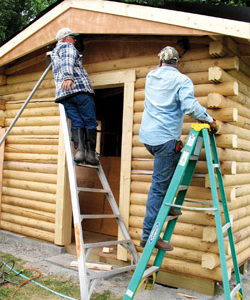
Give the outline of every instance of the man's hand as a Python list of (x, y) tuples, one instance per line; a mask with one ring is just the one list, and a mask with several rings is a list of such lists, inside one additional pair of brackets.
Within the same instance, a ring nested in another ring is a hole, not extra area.
[(67, 90), (70, 88), (73, 88), (74, 84), (75, 83), (71, 80), (64, 80), (62, 83), (61, 88), (62, 86), (62, 89), (66, 91)]
[(211, 130), (214, 134), (215, 133), (219, 130), (219, 124), (218, 123), (214, 118), (212, 123), (209, 123), (211, 128)]

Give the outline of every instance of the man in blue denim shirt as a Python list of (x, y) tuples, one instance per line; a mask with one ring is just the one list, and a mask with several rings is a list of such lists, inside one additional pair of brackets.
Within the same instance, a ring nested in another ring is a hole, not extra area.
[[(148, 196), (146, 207), (146, 213), (143, 226), (143, 232), (140, 244), (143, 248), (148, 238), (171, 180), (180, 157), (180, 152), (175, 151), (176, 144), (180, 137), (182, 131), (183, 115), (187, 114), (196, 119), (211, 123), (213, 122), (213, 118), (207, 114), (206, 109), (200, 105), (194, 96), (194, 90), (192, 82), (187, 76), (178, 71), (178, 66), (179, 56), (177, 51), (174, 47), (167, 46), (159, 53), (160, 65), (149, 73), (146, 78), (144, 110), (139, 134), (140, 142), (144, 143), (146, 148), (154, 157), (154, 168), (152, 178), (152, 184)], [(156, 244), (156, 248), (166, 251), (173, 250), (173, 247), (166, 241), (159, 239)], [(180, 215), (180, 211), (172, 207), (169, 213), (171, 215)]]
[(78, 163), (85, 163), (93, 165), (98, 165), (99, 161), (95, 154), (96, 140), (96, 129), (97, 125), (95, 112), (94, 93), (92, 86), (87, 73), (82, 64), (81, 58), (78, 51), (74, 46), (76, 41), (75, 37), (80, 34), (73, 33), (69, 28), (63, 28), (58, 31), (56, 38), (58, 42), (51, 55), (54, 76), (56, 87), (56, 98), (55, 102), (63, 104), (67, 115), (71, 122), (72, 138), (76, 149), (75, 160)]

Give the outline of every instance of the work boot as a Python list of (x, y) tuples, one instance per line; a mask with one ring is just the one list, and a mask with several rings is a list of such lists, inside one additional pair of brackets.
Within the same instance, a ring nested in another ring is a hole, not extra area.
[(85, 133), (86, 141), (85, 139), (86, 145), (86, 155), (85, 160), (87, 164), (94, 165), (99, 165), (99, 160), (97, 156), (95, 151), (96, 147), (96, 129), (85, 129)]
[(76, 151), (74, 159), (76, 163), (84, 163), (85, 161), (85, 142), (84, 137), (85, 133), (83, 128), (79, 128), (75, 130), (72, 130), (72, 138), (74, 145), (74, 149), (75, 147)]
[(182, 212), (174, 207), (171, 207), (169, 212), (168, 215), (171, 216), (177, 216), (182, 215)]
[[(172, 251), (173, 249), (173, 248), (170, 244), (169, 242), (165, 241), (160, 238), (159, 238), (157, 242), (156, 243), (155, 248), (160, 249), (158, 250), (168, 251)], [(141, 240), (140, 242), (140, 246), (144, 248), (147, 242), (148, 241)]]

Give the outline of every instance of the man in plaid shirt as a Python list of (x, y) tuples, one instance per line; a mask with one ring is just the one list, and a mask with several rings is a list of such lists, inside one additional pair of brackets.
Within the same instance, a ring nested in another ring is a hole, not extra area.
[(76, 149), (75, 160), (78, 163), (85, 163), (94, 165), (98, 165), (99, 161), (96, 155), (95, 149), (96, 145), (96, 129), (97, 125), (95, 112), (94, 93), (92, 86), (87, 73), (82, 64), (81, 58), (77, 49), (74, 46), (76, 41), (75, 37), (79, 34), (74, 33), (68, 28), (63, 28), (58, 31), (56, 38), (58, 42), (51, 55), (54, 76), (56, 88), (56, 97), (55, 102), (63, 104), (68, 117), (71, 121), (72, 138)]

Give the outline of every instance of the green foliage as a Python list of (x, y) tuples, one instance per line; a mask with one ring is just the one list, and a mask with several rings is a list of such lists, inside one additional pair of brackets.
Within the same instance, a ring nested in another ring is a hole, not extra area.
[(122, 2), (143, 4), (146, 5), (158, 7), (165, 7), (163, 6), (169, 3), (182, 3), (186, 2), (191, 3), (191, 2), (196, 3), (200, 3), (217, 5), (224, 4), (224, 5), (237, 6), (248, 6), (249, 4), (249, 0), (124, 0)]
[(56, 0), (5, 0), (1, 1), (0, 12), (0, 43), (1, 43), (9, 38), (14, 35), (21, 30), (30, 22), (42, 11), (50, 5), (56, 2)]

